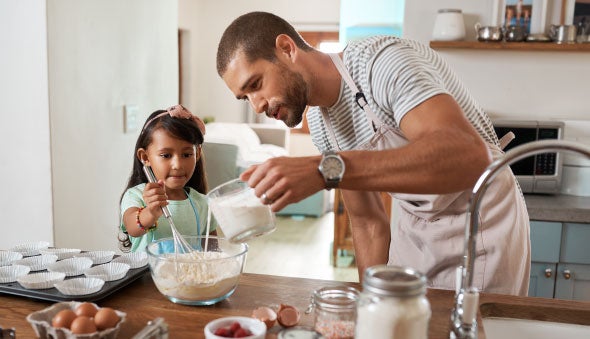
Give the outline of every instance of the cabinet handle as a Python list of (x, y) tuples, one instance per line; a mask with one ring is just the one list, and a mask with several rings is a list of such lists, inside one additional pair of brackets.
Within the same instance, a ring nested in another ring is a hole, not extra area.
[(564, 270), (563, 273), (564, 278), (567, 280), (569, 280), (571, 277), (571, 271), (569, 270)]
[(545, 275), (547, 278), (551, 278), (552, 276), (552, 269), (548, 268), (546, 269), (545, 270)]

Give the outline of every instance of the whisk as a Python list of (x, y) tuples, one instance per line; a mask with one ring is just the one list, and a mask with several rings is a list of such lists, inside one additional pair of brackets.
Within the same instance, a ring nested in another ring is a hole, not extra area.
[[(179, 232), (176, 228), (174, 223), (170, 212), (168, 206), (162, 206), (162, 210), (165, 217), (169, 223), (172, 231), (174, 242), (174, 247), (175, 253), (192, 253), (196, 251), (193, 248), (184, 238)], [(157, 180), (150, 166), (144, 164), (143, 169), (145, 174), (147, 178), (150, 183), (156, 183)]]

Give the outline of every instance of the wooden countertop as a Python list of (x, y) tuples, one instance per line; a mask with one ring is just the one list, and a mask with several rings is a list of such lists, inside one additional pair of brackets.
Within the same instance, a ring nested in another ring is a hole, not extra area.
[[(127, 320), (122, 326), (119, 338), (130, 338), (144, 327), (148, 321), (162, 316), (168, 325), (170, 338), (204, 338), (203, 327), (210, 321), (223, 316), (249, 316), (254, 308), (265, 305), (273, 307), (283, 303), (296, 306), (302, 313), (300, 325), (313, 326), (313, 316), (303, 314), (308, 305), (312, 291), (318, 288), (345, 284), (359, 288), (358, 283), (345, 283), (334, 281), (251, 274), (243, 274), (235, 293), (227, 299), (211, 306), (188, 306), (176, 304), (169, 301), (158, 292), (150, 276), (147, 274), (122, 290), (96, 303), (101, 307), (108, 306), (127, 313)], [(520, 317), (530, 319), (558, 321), (564, 319), (569, 322), (576, 321), (580, 324), (590, 325), (590, 303), (526, 297), (519, 297), (489, 294), (481, 294), (480, 303), (486, 315)], [(15, 296), (0, 294), (0, 325), (4, 328), (15, 328), (17, 338), (32, 338), (36, 335), (26, 319), (27, 315), (51, 305), (51, 303)], [(429, 338), (447, 338), (450, 315), (453, 304), (453, 291), (430, 289), (426, 294), (431, 304), (432, 314), (429, 329)], [(276, 338), (276, 333), (282, 329), (276, 324), (268, 333), (266, 338)], [(479, 338), (486, 338), (479, 314)]]

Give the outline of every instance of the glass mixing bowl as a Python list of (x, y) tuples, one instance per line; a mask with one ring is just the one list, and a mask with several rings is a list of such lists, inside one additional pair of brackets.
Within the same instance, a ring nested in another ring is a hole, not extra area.
[(205, 236), (184, 236), (188, 243), (197, 251), (184, 254), (174, 252), (174, 238), (164, 238), (149, 244), (147, 248), (148, 260), (152, 278), (158, 290), (172, 302), (187, 305), (211, 305), (227, 298), (233, 293), (238, 284), (245, 262), (248, 246), (244, 243), (231, 243), (223, 238), (210, 236), (206, 244)]

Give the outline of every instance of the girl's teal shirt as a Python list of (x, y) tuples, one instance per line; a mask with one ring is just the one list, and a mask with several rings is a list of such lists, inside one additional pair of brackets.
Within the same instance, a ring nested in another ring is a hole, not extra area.
[[(206, 196), (191, 188), (185, 188), (188, 189), (187, 199), (181, 200), (169, 200), (168, 207), (172, 216), (172, 220), (180, 233), (185, 236), (194, 236), (199, 235), (198, 230), (203, 236), (206, 232), (208, 213), (208, 205)], [(141, 237), (135, 237), (129, 236), (131, 243), (131, 251), (145, 251), (147, 245), (152, 242), (161, 238), (172, 237), (172, 232), (169, 224), (166, 218), (162, 215), (158, 220), (158, 227), (149, 231)], [(143, 200), (143, 191), (146, 183), (142, 183), (127, 190), (124, 195), (121, 201), (121, 220), (123, 220), (123, 215), (128, 208), (135, 207), (139, 208), (147, 206)], [(217, 225), (215, 218), (211, 216), (210, 232), (216, 229)], [(127, 231), (122, 221), (120, 227), (123, 232)], [(138, 227), (135, 224), (128, 227)]]

